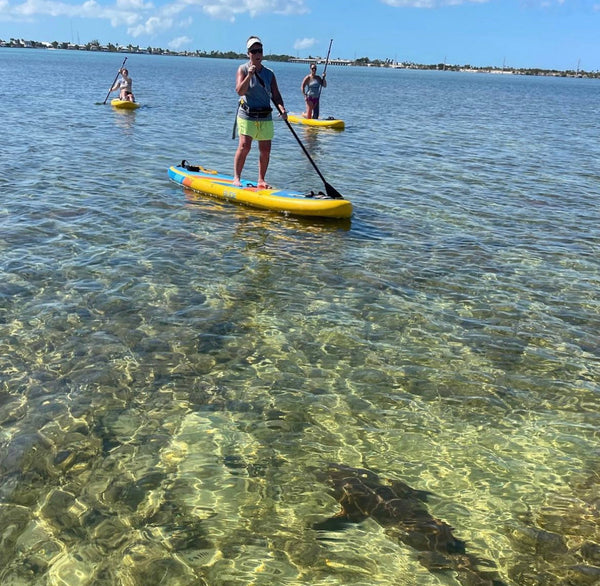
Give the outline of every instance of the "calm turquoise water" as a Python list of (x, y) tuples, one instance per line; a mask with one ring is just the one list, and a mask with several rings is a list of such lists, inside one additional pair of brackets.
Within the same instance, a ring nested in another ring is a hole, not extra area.
[[(2, 114), (0, 191), (0, 584), (97, 585), (207, 584), (458, 585), (452, 573), (427, 571), (414, 551), (391, 537), (372, 519), (325, 539), (310, 527), (339, 510), (320, 472), (330, 462), (366, 467), (432, 493), (430, 513), (452, 525), (472, 553), (495, 562), (507, 585), (598, 584), (599, 578), (600, 278), (600, 85), (596, 80), (566, 79), (329, 67), (321, 114), (345, 118), (345, 132), (297, 130), (328, 182), (355, 204), (350, 223), (306, 221), (188, 196), (167, 178), (167, 167), (183, 159), (230, 172), (236, 143), (230, 139), (236, 100), (233, 85), (238, 62), (132, 55), (127, 62), (141, 109), (123, 114), (101, 104), (123, 58), (114, 54), (2, 49), (0, 55)], [(323, 186), (284, 123), (278, 123), (268, 178), (272, 184), (304, 190)], [(298, 112), (303, 106), (299, 86), (307, 66), (273, 63), (287, 107)], [(254, 180), (258, 158), (252, 150), (244, 175)]]

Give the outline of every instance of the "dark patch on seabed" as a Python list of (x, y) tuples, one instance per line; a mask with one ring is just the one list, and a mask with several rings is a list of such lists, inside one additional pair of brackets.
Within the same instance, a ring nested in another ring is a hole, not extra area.
[(382, 526), (390, 537), (400, 540), (418, 551), (420, 563), (430, 571), (454, 571), (462, 586), (505, 586), (490, 561), (478, 558), (466, 551), (466, 543), (454, 536), (452, 527), (443, 521), (435, 518), (429, 512), (426, 503), (428, 492), (416, 490), (396, 479), (385, 484), (379, 479), (378, 475), (366, 469), (330, 464), (327, 471), (327, 479), (332, 487), (334, 496), (341, 506), (341, 511), (331, 518), (313, 525), (314, 529), (322, 531), (334, 531), (343, 529), (353, 523), (358, 523), (370, 517)]
[(590, 475), (569, 480), (569, 489), (559, 492), (550, 488), (542, 505), (519, 515), (513, 522), (510, 529), (517, 561), (510, 569), (510, 576), (516, 584), (525, 584), (535, 586), (599, 586), (600, 579), (600, 471), (593, 471)]

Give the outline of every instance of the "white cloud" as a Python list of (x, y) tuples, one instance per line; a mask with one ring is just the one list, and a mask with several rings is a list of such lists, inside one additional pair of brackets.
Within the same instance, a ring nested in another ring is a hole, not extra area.
[(12, 18), (9, 14), (9, 4), (8, 0), (0, 0), (0, 21), (5, 21), (12, 20)]
[(192, 43), (192, 39), (186, 36), (181, 36), (174, 39), (168, 43), (169, 48), (174, 49), (172, 50), (177, 50), (183, 47)]
[(307, 13), (308, 9), (305, 4), (307, 0), (175, 0), (172, 5), (171, 9), (178, 12), (192, 7), (196, 7), (209, 16), (216, 19), (229, 21), (233, 22), (239, 15), (248, 14), (253, 18), (262, 14), (269, 14), (290, 15)]
[(151, 35), (160, 30), (164, 31), (185, 24), (174, 20), (174, 16), (186, 11), (189, 16), (193, 15), (195, 9), (212, 18), (234, 21), (237, 16), (244, 14), (254, 17), (265, 14), (294, 15), (308, 12), (305, 0), (173, 0), (160, 7), (156, 7), (151, 1), (137, 0), (115, 0), (109, 4), (101, 3), (97, 0), (86, 0), (79, 4), (73, 4), (58, 0), (25, 0), (21, 2), (8, 0), (0, 0), (0, 20), (31, 20), (32, 18), (48, 16), (53, 17), (87, 18), (108, 20), (113, 27), (127, 26), (130, 34), (139, 36), (145, 33)]
[(140, 21), (141, 17), (140, 11), (147, 10), (153, 5), (130, 0), (126, 0), (128, 5), (136, 4), (130, 8), (119, 7), (118, 4), (111, 7), (102, 6), (95, 0), (87, 0), (80, 5), (51, 0), (26, 0), (20, 4), (12, 5), (8, 2), (3, 2), (3, 14), (7, 17), (16, 20), (30, 20), (36, 17), (60, 17), (102, 19), (110, 21), (113, 27), (124, 25), (130, 26)]
[(134, 37), (138, 37), (144, 34), (152, 36), (158, 32), (172, 28), (173, 24), (172, 19), (165, 18), (154, 16), (150, 16), (145, 22), (138, 24), (131, 23), (134, 26), (129, 26), (128, 33)]
[(152, 3), (144, 3), (143, 0), (116, 0), (116, 5), (117, 9), (128, 10), (148, 10), (154, 7)]
[(431, 8), (434, 8), (444, 6), (454, 6), (472, 3), (479, 4), (486, 3), (490, 0), (380, 0), (385, 4), (395, 7)]
[(305, 50), (311, 48), (317, 44), (317, 39), (311, 38), (304, 38), (298, 39), (294, 42), (294, 50)]
[(28, 17), (36, 15), (61, 16), (77, 16), (78, 12), (82, 9), (85, 4), (81, 7), (65, 4), (61, 2), (56, 2), (44, 0), (25, 0), (27, 1), (13, 7), (8, 6), (9, 12), (16, 16), (24, 16)]
[(233, 17), (238, 14), (247, 13), (254, 17), (261, 14), (268, 13), (285, 15), (300, 14), (309, 12), (305, 5), (305, 0), (196, 0), (196, 3), (202, 5), (205, 12), (212, 14), (218, 13), (225, 16), (226, 18)]

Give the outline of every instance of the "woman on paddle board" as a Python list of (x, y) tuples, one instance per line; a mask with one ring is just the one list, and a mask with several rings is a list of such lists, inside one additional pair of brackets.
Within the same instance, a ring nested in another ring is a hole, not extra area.
[(237, 122), (239, 141), (234, 160), (234, 185), (239, 186), (244, 165), (254, 139), (259, 140), (259, 166), (257, 187), (263, 189), (271, 187), (264, 181), (270, 158), (271, 144), (274, 133), (272, 117), (271, 98), (279, 111), (280, 116), (286, 121), (287, 115), (277, 84), (274, 72), (262, 65), (263, 53), (262, 41), (257, 36), (251, 36), (247, 41), (247, 52), (249, 61), (238, 68), (236, 78), (236, 91), (241, 98), (238, 107)]
[(310, 74), (306, 75), (301, 84), (301, 91), (304, 97), (306, 104), (306, 111), (303, 113), (303, 117), (309, 119), (318, 118), (321, 87), (327, 87), (326, 75), (325, 71), (322, 76), (316, 74), (317, 68), (316, 64), (312, 63), (310, 66)]
[(132, 80), (129, 76), (128, 69), (122, 68), (119, 72), (121, 75), (121, 79), (116, 82), (110, 91), (112, 92), (120, 89), (119, 99), (123, 101), (129, 101), (134, 102), (135, 100), (134, 96), (132, 92)]

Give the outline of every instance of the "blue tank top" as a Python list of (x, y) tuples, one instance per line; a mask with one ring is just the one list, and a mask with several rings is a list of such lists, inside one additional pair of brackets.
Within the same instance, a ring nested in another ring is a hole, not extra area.
[[(250, 83), (246, 94), (242, 96), (240, 101), (245, 104), (248, 108), (255, 109), (266, 109), (270, 108), (271, 102), (271, 84), (274, 77), (274, 72), (263, 66), (261, 70), (258, 74), (266, 87), (264, 89), (257, 78), (256, 74), (250, 79)], [(256, 117), (248, 114), (244, 108), (240, 106), (238, 109), (238, 116), (243, 119), (256, 120)], [(248, 75), (248, 64), (241, 66), (244, 75)], [(268, 116), (259, 118), (262, 121), (273, 120), (270, 114)]]
[(321, 82), (319, 77), (315, 77), (314, 79), (310, 79), (309, 83), (305, 87), (305, 94), (306, 96), (315, 98), (319, 97), (320, 93)]

